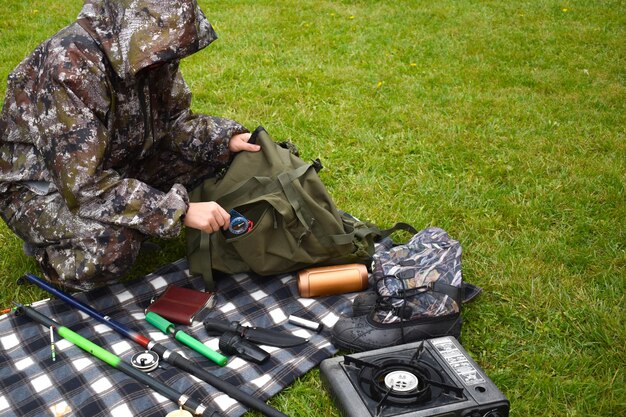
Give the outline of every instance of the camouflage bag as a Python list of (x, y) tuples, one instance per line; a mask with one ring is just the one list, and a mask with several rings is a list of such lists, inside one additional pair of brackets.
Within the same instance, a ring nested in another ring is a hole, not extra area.
[(398, 225), (383, 232), (373, 224), (363, 222), (338, 210), (317, 173), (316, 165), (305, 162), (288, 150), (275, 143), (263, 128), (259, 126), (252, 136), (250, 141), (261, 145), (261, 151), (238, 153), (223, 177), (208, 179), (190, 193), (190, 201), (215, 201), (228, 211), (233, 210), (252, 222), (252, 227), (247, 233), (236, 235), (220, 232), (209, 234), (193, 229), (186, 229), (187, 255), (191, 273), (203, 275), (208, 290), (214, 288), (212, 269), (230, 274), (242, 272), (253, 272), (259, 275), (266, 276), (291, 272), (312, 266), (353, 263), (369, 263), (374, 252), (374, 243), (379, 237), (405, 225)]
[[(403, 319), (431, 318), (459, 314), (463, 296), (463, 281), (461, 269), (461, 246), (459, 242), (449, 237), (445, 231), (436, 227), (430, 227), (415, 234), (406, 244), (396, 245), (387, 238), (380, 242), (373, 256), (373, 272), (371, 276), (371, 284), (381, 297), (386, 297), (394, 308), (402, 307), (402, 313), (408, 316)], [(398, 322), (402, 319), (395, 314), (378, 314), (377, 321), (381, 323)], [(413, 294), (409, 298), (406, 294)]]
[(376, 246), (370, 282), (373, 291), (360, 294), (354, 299), (352, 306), (353, 316), (340, 318), (331, 331), (332, 342), (336, 347), (351, 351), (367, 351), (447, 335), (460, 338), (462, 324), (461, 304), (477, 296), (465, 297), (465, 286), (461, 270), (461, 245), (440, 228), (430, 227), (416, 234), (405, 244), (397, 245), (385, 238)]

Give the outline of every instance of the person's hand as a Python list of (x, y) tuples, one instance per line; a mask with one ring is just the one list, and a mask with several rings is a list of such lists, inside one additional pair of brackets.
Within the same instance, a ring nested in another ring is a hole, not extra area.
[(261, 149), (260, 145), (252, 144), (248, 142), (251, 136), (251, 133), (243, 133), (237, 134), (232, 136), (229, 142), (229, 147), (228, 145), (230, 151), (236, 153), (242, 151), (258, 152)]
[(221, 229), (227, 230), (230, 220), (230, 216), (220, 205), (215, 202), (201, 202), (197, 203), (189, 203), (189, 207), (185, 216), (184, 223), (185, 226), (201, 230), (211, 234)]

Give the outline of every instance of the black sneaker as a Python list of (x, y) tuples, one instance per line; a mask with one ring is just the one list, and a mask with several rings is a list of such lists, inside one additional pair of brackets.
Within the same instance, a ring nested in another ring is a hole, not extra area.
[(352, 352), (359, 352), (371, 350), (443, 336), (453, 336), (460, 340), (462, 320), (460, 314), (436, 317), (429, 317), (392, 323), (380, 323), (374, 320), (372, 314), (368, 314), (357, 317), (340, 319), (331, 330), (331, 341), (335, 347)]

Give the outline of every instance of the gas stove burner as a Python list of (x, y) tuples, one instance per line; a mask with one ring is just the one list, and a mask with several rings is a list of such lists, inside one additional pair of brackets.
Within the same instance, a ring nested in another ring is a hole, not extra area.
[(509, 402), (463, 349), (456, 339), (449, 336), (425, 341), (327, 359), (321, 363), (321, 377), (335, 398), (344, 417), (459, 417), (472, 415), (508, 417)]
[(410, 362), (396, 359), (376, 359), (369, 361), (360, 361), (353, 358), (347, 357), (347, 364), (351, 364), (360, 369), (358, 380), (360, 387), (376, 401), (384, 401), (394, 404), (408, 404), (428, 401), (431, 397), (430, 372), (424, 365), (414, 364)]
[[(392, 403), (404, 404), (408, 404), (416, 402), (425, 401), (430, 398), (430, 385), (423, 379), (418, 377), (415, 371), (401, 370), (393, 370), (390, 372), (383, 370), (375, 372), (371, 381), (371, 386), (370, 390), (372, 397), (380, 400), (385, 399)], [(361, 381), (362, 386), (364, 381)]]
[(401, 370), (397, 370), (387, 373), (384, 377), (384, 381), (385, 387), (389, 390), (393, 392), (412, 392), (417, 389), (420, 384), (420, 380), (416, 375), (409, 371)]

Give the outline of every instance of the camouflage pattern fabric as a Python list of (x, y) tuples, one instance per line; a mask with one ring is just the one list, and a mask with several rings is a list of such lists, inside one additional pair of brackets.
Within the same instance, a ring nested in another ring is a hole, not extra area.
[(15, 233), (36, 247), (36, 255), (48, 280), (78, 289), (89, 289), (115, 279), (132, 264), (140, 241), (149, 236), (167, 238), (179, 235), (188, 205), (187, 188), (195, 182), (213, 174), (231, 161), (228, 140), (235, 134), (248, 131), (232, 120), (191, 113), (191, 93), (179, 70), (179, 60), (205, 47), (217, 37), (195, 0), (86, 0), (77, 20), (40, 45), (9, 75), (7, 92), (0, 120), (0, 215)]
[(436, 317), (458, 313), (461, 309), (456, 300), (444, 293), (434, 290), (433, 285), (437, 283), (461, 289), (462, 284), (461, 263), (461, 247), (458, 241), (451, 239), (445, 231), (439, 228), (433, 227), (421, 231), (412, 237), (407, 244), (394, 246), (390, 239), (384, 239), (377, 245), (373, 260), (372, 285), (378, 293), (380, 302), (374, 312), (373, 319), (380, 323), (392, 323), (426, 317)]

